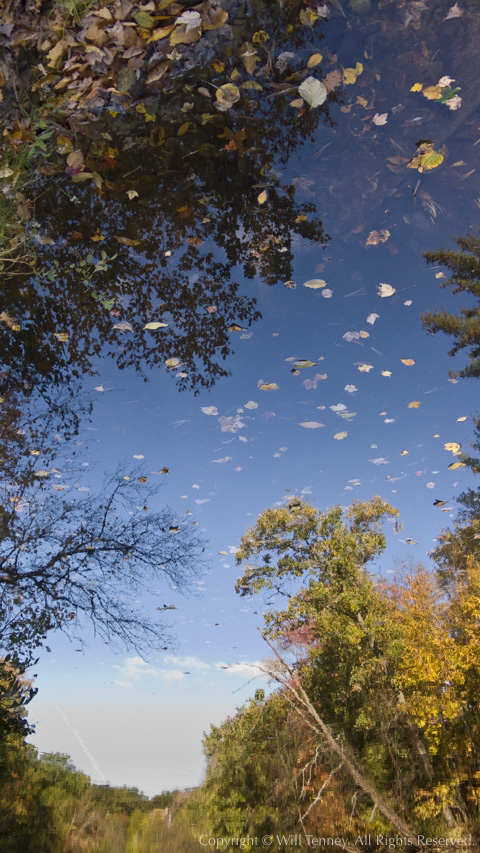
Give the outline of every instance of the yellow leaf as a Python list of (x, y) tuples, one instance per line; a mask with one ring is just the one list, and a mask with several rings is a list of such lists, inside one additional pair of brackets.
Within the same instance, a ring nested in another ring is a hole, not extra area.
[(413, 92), (422, 91), (422, 84), (420, 83), (416, 83), (411, 87), (410, 91)]
[(190, 132), (196, 129), (196, 127), (195, 123), (191, 121), (187, 121), (182, 124), (179, 128), (177, 132), (177, 136), (182, 135), (188, 132)]
[(153, 30), (151, 35), (147, 41), (147, 44), (164, 38), (169, 35), (173, 28), (173, 25), (170, 25)]
[(263, 91), (263, 87), (258, 82), (250, 80), (248, 80), (241, 83), (241, 88), (249, 90)]
[(453, 462), (455, 463), (451, 463), (448, 467), (449, 470), (454, 470), (458, 469), (462, 467), (465, 467), (465, 463), (461, 462)]
[(311, 9), (302, 9), (299, 14), (299, 18), (301, 23), (308, 26), (312, 27), (315, 22), (319, 17), (319, 15)]
[(160, 328), (166, 328), (170, 324), (166, 323), (153, 321), (148, 323), (144, 326), (145, 331), (146, 330), (156, 330)]
[(264, 391), (275, 390), (276, 390), (280, 387), (275, 383), (263, 383), (259, 385), (258, 386), (259, 389)]
[(408, 358), (406, 359), (401, 359), (401, 361), (404, 365), (408, 366), (412, 366), (415, 365), (416, 361), (413, 359)]
[(357, 61), (355, 68), (348, 68), (344, 69), (343, 79), (346, 85), (354, 84), (357, 78), (363, 71), (363, 64)]
[(419, 408), (421, 404), (419, 401), (413, 401), (408, 404), (408, 408)]
[(71, 152), (73, 148), (72, 142), (70, 138), (64, 135), (59, 135), (56, 139), (57, 146), (57, 151), (62, 154), (65, 154)]
[(263, 190), (257, 197), (257, 201), (260, 205), (266, 202), (267, 200), (268, 195), (266, 190)]
[(269, 36), (265, 31), (261, 30), (255, 32), (252, 39), (253, 43), (256, 43), (264, 45), (268, 41), (270, 37)]
[(370, 232), (368, 236), (366, 241), (366, 245), (376, 245), (386, 242), (390, 236), (390, 233), (388, 229), (382, 229), (380, 230), (375, 230)]
[(456, 453), (461, 450), (460, 449), (460, 445), (456, 442), (448, 442), (444, 444), (444, 449), (451, 452)]
[(57, 339), (57, 340), (61, 342), (65, 342), (68, 341), (69, 337), (68, 333), (62, 332), (64, 333), (54, 333), (54, 335)]
[(438, 85), (433, 85), (435, 86), (430, 86), (423, 89), (423, 94), (427, 99), (432, 100), (436, 100), (441, 98), (443, 93), (443, 89)]
[(216, 106), (221, 111), (227, 111), (235, 103), (240, 99), (240, 92), (237, 86), (231, 83), (227, 83), (219, 87), (216, 91)]
[(322, 54), (318, 53), (315, 53), (310, 56), (308, 60), (307, 65), (308, 68), (312, 68), (316, 66), (321, 62), (323, 58)]

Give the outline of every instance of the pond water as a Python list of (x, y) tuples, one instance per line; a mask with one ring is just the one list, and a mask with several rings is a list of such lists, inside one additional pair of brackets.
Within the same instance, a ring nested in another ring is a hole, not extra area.
[[(57, 633), (47, 641), (53, 652), (40, 661), (34, 742), (43, 750), (66, 751), (94, 778), (137, 785), (148, 792), (201, 781), (200, 732), (250, 695), (251, 665), (266, 653), (257, 629), (268, 601), (241, 599), (235, 594), (235, 552), (242, 534), (262, 510), (297, 495), (321, 509), (379, 495), (400, 510), (399, 523), (387, 525), (387, 551), (372, 569), (387, 576), (405, 561), (424, 562), (454, 515), (454, 497), (471, 484), (470, 471), (449, 468), (456, 458), (446, 443), (468, 449), (478, 397), (474, 383), (448, 376), (465, 363), (465, 355), (449, 357), (450, 339), (427, 334), (419, 315), (443, 307), (456, 311), (467, 301), (441, 288), (443, 268), (427, 264), (421, 253), (453, 246), (453, 238), (476, 229), (480, 215), (478, 4), (464, 0), (461, 15), (447, 18), (450, 2), (337, 2), (320, 6), (311, 26), (281, 4), (225, 4), (233, 28), (214, 29), (164, 85), (162, 76), (128, 108), (114, 95), (107, 113), (72, 120), (73, 145), (65, 144), (61, 172), (45, 176), (31, 225), (40, 257), (37, 277), (8, 284), (3, 310), (23, 327), (15, 338), (6, 322), (0, 329), (3, 359), (12, 365), (4, 381), (12, 425), (35, 417), (36, 440), (12, 457), (12, 435), (5, 438), (10, 458), (25, 472), (24, 510), (32, 489), (53, 512), (55, 537), (66, 531), (63, 500), (86, 518), (102, 516), (94, 495), (106, 495), (105, 476), (136, 485), (135, 511), (154, 514), (169, 505), (171, 535), (200, 532), (206, 543), (187, 592), (155, 579), (129, 598), (167, 626), (163, 650), (144, 655), (116, 652), (86, 626), (79, 635), (89, 643), (85, 648)], [(153, 755), (135, 721), (140, 710), (162, 730)], [(218, 110), (218, 86), (235, 85), (240, 98)], [(182, 745), (175, 729), (175, 719), (194, 734)], [(82, 162), (65, 169), (65, 155), (80, 149)], [(425, 89), (438, 84), (443, 91), (430, 98)], [(77, 180), (82, 171), (102, 179)]]

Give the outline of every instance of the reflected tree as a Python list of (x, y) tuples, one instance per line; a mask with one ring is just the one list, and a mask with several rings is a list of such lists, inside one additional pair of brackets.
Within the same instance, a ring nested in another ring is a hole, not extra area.
[[(106, 483), (100, 496), (69, 499), (46, 490), (44, 475), (34, 478), (28, 470), (15, 487), (4, 485), (0, 520), (2, 531), (0, 550), (0, 645), (19, 660), (31, 660), (36, 649), (45, 643), (49, 630), (60, 629), (78, 640), (78, 629), (88, 621), (105, 641), (139, 650), (164, 645), (172, 640), (168, 628), (149, 612), (152, 600), (170, 586), (187, 591), (200, 565), (203, 545), (191, 522), (181, 521), (167, 508), (157, 511), (148, 504), (155, 499), (158, 488), (146, 484), (147, 477), (130, 477), (119, 472)], [(49, 473), (41, 470), (36, 474), (45, 475)]]

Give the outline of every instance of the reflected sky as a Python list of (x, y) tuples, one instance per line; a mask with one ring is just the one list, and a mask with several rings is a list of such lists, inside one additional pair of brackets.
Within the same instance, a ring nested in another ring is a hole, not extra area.
[[(3, 392), (12, 409), (31, 417), (57, 395), (59, 423), (45, 427), (35, 464), (49, 471), (42, 488), (65, 484), (61, 497), (76, 501), (101, 489), (104, 474), (119, 469), (161, 486), (149, 509), (170, 505), (180, 524), (193, 524), (207, 539), (206, 559), (188, 596), (156, 583), (140, 602), (154, 615), (158, 606), (176, 607), (158, 615), (177, 635), (177, 644), (142, 663), (131, 653), (120, 655), (84, 630), (89, 645), (83, 652), (59, 634), (48, 639), (52, 654), (40, 659), (37, 695), (29, 715), (39, 723), (33, 741), (42, 750), (65, 750), (92, 777), (133, 784), (152, 794), (162, 788), (199, 783), (203, 769), (199, 748), (180, 744), (174, 757), (155, 742), (155, 770), (147, 766), (152, 730), (139, 731), (133, 708), (178, 738), (169, 708), (180, 704), (194, 719), (201, 704), (203, 725), (217, 721), (252, 693), (251, 672), (233, 664), (257, 661), (266, 653), (257, 630), (266, 602), (235, 597), (235, 550), (244, 531), (262, 510), (298, 494), (320, 509), (380, 495), (399, 509), (401, 526), (388, 530), (388, 547), (373, 569), (387, 575), (407, 560), (424, 561), (454, 514), (454, 497), (472, 482), (470, 471), (448, 469), (456, 458), (444, 445), (456, 441), (467, 450), (478, 398), (474, 382), (450, 380), (449, 370), (463, 364), (462, 356), (448, 358), (449, 340), (423, 331), (419, 314), (439, 306), (457, 310), (461, 300), (440, 289), (442, 270), (427, 266), (421, 252), (452, 245), (452, 238), (477, 227), (480, 195), (477, 166), (478, 96), (474, 86), (479, 12), (466, 1), (462, 17), (445, 21), (449, 2), (430, 10), (422, 4), (374, 3), (361, 15), (353, 3), (331, 4), (312, 27), (295, 23), (291, 38), (273, 47), (274, 21), (256, 4), (258, 18), (232, 34), (245, 42), (259, 26), (272, 28), (270, 71), (259, 77), (263, 90), (249, 90), (227, 113), (204, 107), (212, 119), (179, 134), (186, 115), (184, 104), (208, 99), (194, 90), (173, 95), (168, 110), (150, 94), (151, 123), (140, 113), (95, 121), (80, 139), (87, 170), (104, 169), (101, 191), (90, 180), (73, 183), (63, 164), (49, 177), (35, 212), (41, 266), (36, 279), (10, 285), (3, 309), (23, 326), (17, 338), (8, 323), (1, 324), (2, 359), (12, 365), (3, 375)], [(311, 54), (323, 57), (308, 73), (332, 87), (322, 107), (291, 106)], [(422, 89), (452, 77), (463, 101), (457, 110), (425, 96)], [(427, 139), (444, 160), (430, 171), (410, 165)], [(101, 747), (96, 726), (111, 713), (120, 725)], [(56, 707), (80, 708), (70, 727)], [(135, 745), (119, 762), (125, 740)], [(13, 458), (18, 449), (12, 437), (7, 449)], [(77, 415), (77, 434), (67, 427)]]

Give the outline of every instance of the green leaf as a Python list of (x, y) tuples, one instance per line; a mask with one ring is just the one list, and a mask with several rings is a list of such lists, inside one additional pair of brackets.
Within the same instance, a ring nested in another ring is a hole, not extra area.
[(148, 29), (153, 29), (155, 21), (148, 13), (141, 11), (134, 15), (134, 18), (137, 24), (142, 27)]

